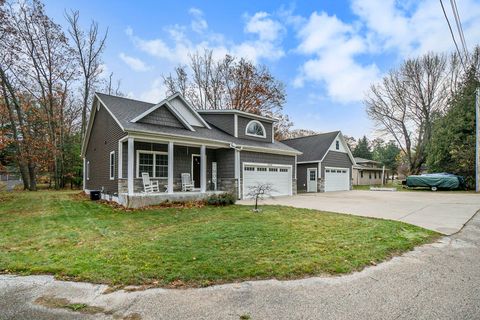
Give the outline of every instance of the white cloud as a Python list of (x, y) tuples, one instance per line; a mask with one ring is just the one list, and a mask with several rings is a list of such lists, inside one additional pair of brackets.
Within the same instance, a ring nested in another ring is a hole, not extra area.
[(277, 21), (271, 19), (269, 14), (265, 12), (256, 12), (253, 16), (249, 17), (245, 26), (245, 32), (249, 33), (258, 34), (260, 41), (267, 41), (272, 42), (276, 41), (285, 30), (283, 26)]
[(193, 18), (191, 25), (191, 29), (196, 32), (199, 38), (198, 42), (191, 39), (187, 36), (187, 26), (176, 25), (165, 28), (168, 37), (149, 39), (144, 39), (135, 34), (131, 28), (127, 28), (125, 32), (137, 48), (146, 53), (157, 58), (166, 60), (174, 64), (187, 64), (189, 61), (189, 54), (199, 51), (202, 52), (206, 49), (213, 50), (214, 57), (221, 57), (228, 53), (232, 55), (249, 59), (256, 63), (260, 60), (277, 60), (285, 55), (281, 43), (285, 29), (281, 24), (266, 13), (262, 12), (256, 13), (252, 16), (246, 16), (244, 32), (248, 34), (252, 34), (258, 39), (250, 39), (240, 42), (234, 42), (225, 39), (224, 35), (212, 32), (208, 32), (208, 23), (203, 17), (203, 12), (196, 8), (192, 8), (188, 11)]
[(149, 102), (153, 103), (157, 103), (161, 101), (161, 100), (165, 98), (165, 95), (166, 89), (164, 85), (163, 78), (159, 77), (161, 78), (156, 78), (152, 83), (149, 89), (145, 91), (140, 94), (140, 100)]
[(347, 103), (347, 102), (358, 101), (362, 99), (371, 82), (377, 80), (380, 74), (379, 70), (375, 64), (363, 65), (356, 61), (355, 57), (368, 51), (365, 39), (357, 35), (357, 30), (352, 26), (341, 21), (335, 16), (330, 16), (324, 12), (320, 13), (314, 12), (303, 26), (298, 31), (299, 44), (297, 48), (297, 52), (311, 57), (301, 66), (299, 74), (294, 81), (294, 86), (303, 86), (305, 81), (311, 81), (325, 85), (327, 95), (335, 101)]
[(129, 66), (132, 70), (142, 72), (152, 69), (148, 66), (140, 59), (126, 55), (123, 52), (119, 54), (119, 58)]
[(203, 11), (197, 8), (192, 8), (188, 11), (193, 18), (191, 22), (191, 27), (193, 31), (198, 33), (202, 33), (208, 29), (208, 24), (206, 20), (204, 18)]
[[(440, 5), (437, 0), (427, 0), (407, 3), (407, 4), (390, 0), (379, 1), (371, 0), (352, 0), (352, 10), (364, 24), (367, 31), (377, 45), (377, 50), (384, 51), (388, 50), (399, 53), (401, 57), (415, 56), (430, 51), (440, 52), (453, 50), (454, 47), (449, 30)], [(458, 1), (458, 7), (467, 43), (472, 47), (477, 44), (480, 33), (478, 22), (480, 18), (480, 3), (470, 0)], [(456, 32), (450, 3), (446, 0), (444, 4), (452, 26)]]

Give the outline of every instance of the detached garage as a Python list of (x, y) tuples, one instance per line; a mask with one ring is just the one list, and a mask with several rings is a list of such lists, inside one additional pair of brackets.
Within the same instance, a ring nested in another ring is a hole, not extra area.
[(281, 142), (304, 153), (298, 156), (296, 168), (297, 170), (297, 192), (325, 192), (344, 191), (351, 190), (352, 180), (352, 166), (355, 164), (354, 159), (340, 131), (326, 133), (285, 140)]

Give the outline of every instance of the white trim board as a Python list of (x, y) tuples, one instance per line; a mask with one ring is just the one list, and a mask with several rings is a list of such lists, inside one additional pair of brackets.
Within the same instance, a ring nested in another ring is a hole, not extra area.
[[(205, 145), (209, 147), (230, 148), (231, 142), (209, 139), (191, 137), (191, 136), (178, 135), (154, 132), (146, 130), (126, 130), (130, 137), (141, 139), (149, 139), (153, 142), (159, 141), (157, 142), (166, 141), (164, 142), (173, 141), (177, 145), (182, 144), (189, 145), (187, 144), (202, 146), (200, 145)], [(243, 151), (249, 151), (256, 152), (273, 154), (290, 155), (292, 156), (302, 154), (301, 152), (297, 151), (289, 151), (276, 149), (264, 148), (260, 147), (248, 146), (238, 144), (237, 147), (241, 147)]]

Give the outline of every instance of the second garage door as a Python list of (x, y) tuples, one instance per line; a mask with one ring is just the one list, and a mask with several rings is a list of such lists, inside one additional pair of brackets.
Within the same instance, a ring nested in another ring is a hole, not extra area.
[(343, 191), (350, 190), (350, 176), (348, 168), (339, 168), (325, 167), (325, 192), (334, 191)]
[(288, 166), (276, 165), (275, 164), (267, 165), (244, 164), (243, 169), (243, 197), (246, 198), (246, 196), (249, 191), (249, 187), (257, 185), (259, 183), (269, 183), (273, 189), (271, 196), (283, 196), (292, 194), (292, 168)]

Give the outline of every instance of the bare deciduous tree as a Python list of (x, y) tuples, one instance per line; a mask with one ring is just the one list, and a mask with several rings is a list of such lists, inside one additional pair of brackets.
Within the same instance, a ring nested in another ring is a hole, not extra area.
[(214, 59), (212, 51), (206, 49), (202, 54), (198, 53), (190, 55), (190, 66), (179, 66), (175, 69), (175, 73), (163, 77), (167, 95), (177, 92), (182, 93), (191, 104), (200, 109), (234, 109), (274, 117), (280, 120), (275, 125), (276, 138), (281, 138), (288, 131), (292, 124), (286, 115), (282, 113), (286, 97), (284, 84), (273, 77), (266, 66), (258, 66), (245, 59), (236, 59), (228, 54), (219, 60)]
[(99, 35), (98, 22), (92, 21), (87, 32), (83, 31), (79, 24), (79, 11), (73, 11), (69, 14), (66, 14), (66, 18), (69, 25), (68, 31), (74, 43), (75, 51), (75, 57), (80, 68), (82, 76), (82, 101), (81, 124), (81, 137), (83, 137), (86, 129), (88, 109), (92, 98), (92, 92), (95, 86), (99, 81), (99, 77), (102, 71), (101, 64), (102, 64), (101, 55), (105, 48), (108, 30), (102, 35)]
[(257, 212), (259, 211), (258, 206), (258, 201), (273, 196), (271, 195), (274, 190), (271, 184), (267, 183), (257, 183), (256, 185), (250, 186), (247, 195), (246, 193), (247, 198), (253, 198), (255, 202), (254, 211)]
[(368, 116), (379, 125), (381, 131), (392, 136), (397, 142), (408, 161), (410, 174), (417, 174), (426, 158), (425, 150), (431, 136), (434, 118), (443, 113), (447, 105), (448, 93), (452, 90), (451, 85), (452, 77), (449, 69), (456, 66), (450, 62), (445, 55), (430, 53), (417, 58), (406, 60), (398, 69), (390, 71), (383, 79), (381, 83), (372, 85), (370, 92), (365, 100)]

